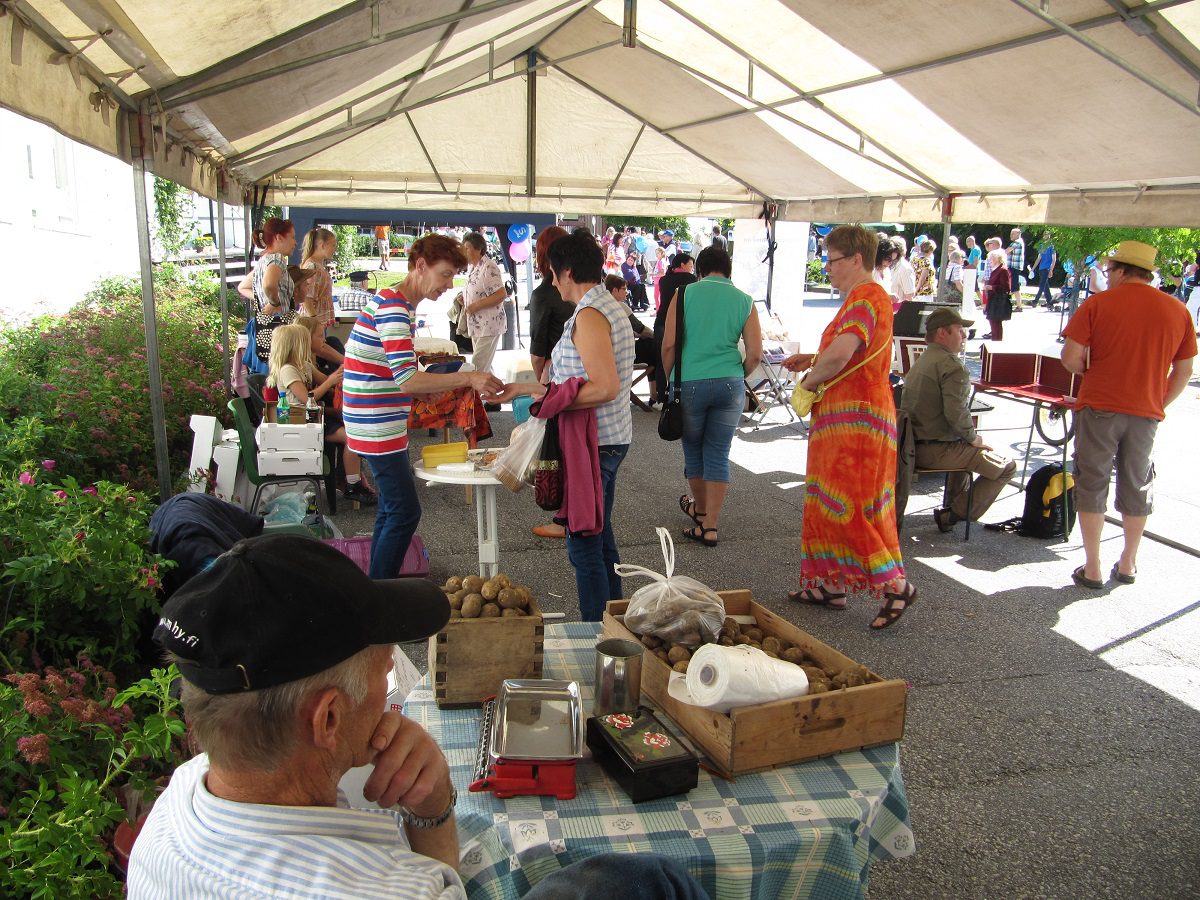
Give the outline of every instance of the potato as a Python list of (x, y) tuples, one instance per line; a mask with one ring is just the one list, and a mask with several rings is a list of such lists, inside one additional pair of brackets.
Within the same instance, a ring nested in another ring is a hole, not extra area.
[(512, 586), (512, 589), (516, 590), (523, 601), (521, 605), (522, 608), (528, 609), (534, 598), (532, 591), (526, 586), (522, 585), (515, 586)]
[(517, 608), (503, 608), (500, 615), (503, 617), (509, 618), (520, 617), (524, 615), (523, 611)]
[(680, 645), (673, 645), (668, 652), (668, 660), (673, 664), (691, 659), (691, 653), (687, 648)]
[(723, 646), (733, 646), (735, 642), (733, 638), (723, 633), (718, 640), (718, 643)]
[(731, 634), (740, 632), (740, 627), (737, 621), (731, 617), (726, 617), (723, 622), (721, 629), (723, 631), (729, 631)]
[(811, 683), (817, 681), (826, 681), (828, 680), (821, 670), (811, 666), (801, 665), (801, 667)]
[(750, 641), (748, 645), (754, 649), (761, 650), (762, 648), (760, 643), (756, 641)]
[(830, 689), (830, 683), (822, 679), (818, 681), (810, 681), (809, 688), (809, 694), (816, 694), (828, 692)]
[(457, 594), (447, 599), (451, 609), (456, 611), (461, 609), (463, 605), (463, 598)]
[(452, 608), (450, 612), (450, 619), (461, 619), (462, 615), (460, 609)]
[(461, 614), (463, 618), (477, 618), (480, 616), (483, 604), (481, 596), (473, 593), (467, 596), (463, 601), (461, 607)]
[(500, 588), (510, 588), (513, 586), (510, 578), (507, 574), (501, 573), (497, 573), (492, 580), (496, 582)]
[(642, 635), (640, 640), (644, 647), (652, 650), (662, 646), (662, 641), (658, 638), (652, 635)]
[(501, 616), (501, 609), (499, 605), (493, 602), (489, 602), (482, 605), (481, 617), (486, 618), (493, 618)]
[(450, 576), (444, 584), (444, 589), (449, 592), (452, 593), (462, 588), (462, 578), (458, 576)]
[(502, 586), (494, 578), (486, 581), (480, 591), (483, 597), (488, 600), (496, 600), (502, 588)]
[(669, 662), (667, 650), (661, 647), (652, 650), (653, 654), (664, 662)]
[(733, 638), (735, 645), (749, 645), (751, 642), (750, 638), (744, 634), (739, 634)]
[(801, 665), (804, 658), (802, 651), (798, 648), (792, 647), (781, 652), (779, 657), (786, 661), (797, 665)]
[(471, 575), (462, 579), (462, 587), (473, 593), (478, 593), (484, 585), (484, 579), (476, 575)]
[(764, 635), (761, 629), (755, 626), (748, 626), (741, 631), (745, 636), (749, 638), (752, 642), (759, 643), (763, 640)]
[(685, 673), (688, 671), (689, 660), (681, 660), (674, 663), (672, 667), (674, 671)]
[(523, 604), (521, 595), (512, 588), (502, 588), (495, 599), (503, 609), (518, 609), (522, 608)]
[(450, 595), (452, 598), (456, 598), (461, 601), (467, 597), (471, 592), (460, 588), (459, 590)]
[(782, 649), (780, 640), (773, 636), (767, 636), (762, 639), (762, 649), (769, 654), (773, 656), (778, 657)]

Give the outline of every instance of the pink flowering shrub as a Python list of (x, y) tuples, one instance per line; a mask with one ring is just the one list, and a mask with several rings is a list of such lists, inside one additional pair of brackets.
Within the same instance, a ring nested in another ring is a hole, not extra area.
[(0, 469), (0, 595), (6, 599), (0, 610), (0, 673), (67, 663), (83, 651), (106, 668), (133, 671), (139, 639), (152, 624), (163, 568), (173, 564), (146, 550), (152, 506), (145, 496), (122, 485), (103, 482), (82, 488), (74, 478), (59, 476), (60, 468), (28, 464), (18, 471)]
[(110, 870), (112, 836), (118, 824), (127, 819), (127, 808), (152, 798), (158, 777), (170, 773), (186, 753), (184, 744), (186, 728), (177, 711), (178, 702), (169, 695), (169, 686), (178, 673), (174, 668), (153, 670), (151, 676), (120, 692), (114, 675), (82, 655), (75, 666), (11, 673), (0, 679), (0, 750), (6, 763), (0, 767), (0, 858), (5, 860), (4, 896), (72, 898), (121, 897), (121, 884)]
[[(140, 285), (136, 279), (104, 279), (86, 300), (62, 317), (44, 317), (0, 335), (0, 420), (37, 415), (47, 427), (40, 455), (52, 458), (82, 481), (108, 480), (147, 490), (157, 484), (148, 369)], [(193, 437), (188, 425), (192, 414), (223, 416), (225, 401), (220, 315), (212, 278), (183, 276), (174, 266), (162, 266), (155, 274), (157, 322), (166, 428), (173, 476), (185, 478)], [(243, 324), (243, 300), (231, 291), (231, 335)]]

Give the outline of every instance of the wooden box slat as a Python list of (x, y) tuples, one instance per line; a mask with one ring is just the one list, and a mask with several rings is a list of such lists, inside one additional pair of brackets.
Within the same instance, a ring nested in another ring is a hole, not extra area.
[(502, 681), (511, 678), (542, 678), (544, 629), (540, 607), (533, 601), (526, 616), (518, 618), (451, 619), (443, 630), (428, 639), (428, 659), (435, 700), (439, 708), (481, 707), (483, 699), (496, 693)]

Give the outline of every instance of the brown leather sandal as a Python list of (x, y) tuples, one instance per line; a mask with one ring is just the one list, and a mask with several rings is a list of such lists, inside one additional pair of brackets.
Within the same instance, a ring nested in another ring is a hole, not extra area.
[(682, 530), (682, 535), (690, 540), (700, 543), (708, 547), (716, 547), (718, 544), (718, 539), (706, 537), (710, 533), (716, 534), (719, 529), (713, 528), (705, 528), (701, 525)]
[(786, 598), (790, 601), (810, 605), (827, 607), (831, 609), (843, 610), (847, 608), (846, 593), (840, 593), (827, 591), (820, 585), (806, 588), (797, 591), (789, 591)]
[(705, 513), (696, 511), (696, 503), (695, 499), (684, 493), (679, 500), (679, 505), (682, 512), (694, 521), (697, 526), (702, 526)]
[[(916, 586), (909, 581), (903, 594), (884, 592), (885, 604), (878, 612), (875, 618), (885, 620), (877, 625), (872, 621), (870, 627), (875, 630), (879, 630), (892, 626), (914, 604), (918, 594)], [(904, 607), (897, 607), (896, 603), (905, 603)]]

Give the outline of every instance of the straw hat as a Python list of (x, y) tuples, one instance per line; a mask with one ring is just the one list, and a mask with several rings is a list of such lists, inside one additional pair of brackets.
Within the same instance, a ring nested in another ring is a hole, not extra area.
[(1157, 252), (1155, 247), (1139, 241), (1127, 240), (1121, 242), (1113, 253), (1107, 258), (1109, 262), (1115, 262), (1124, 263), (1154, 272)]

